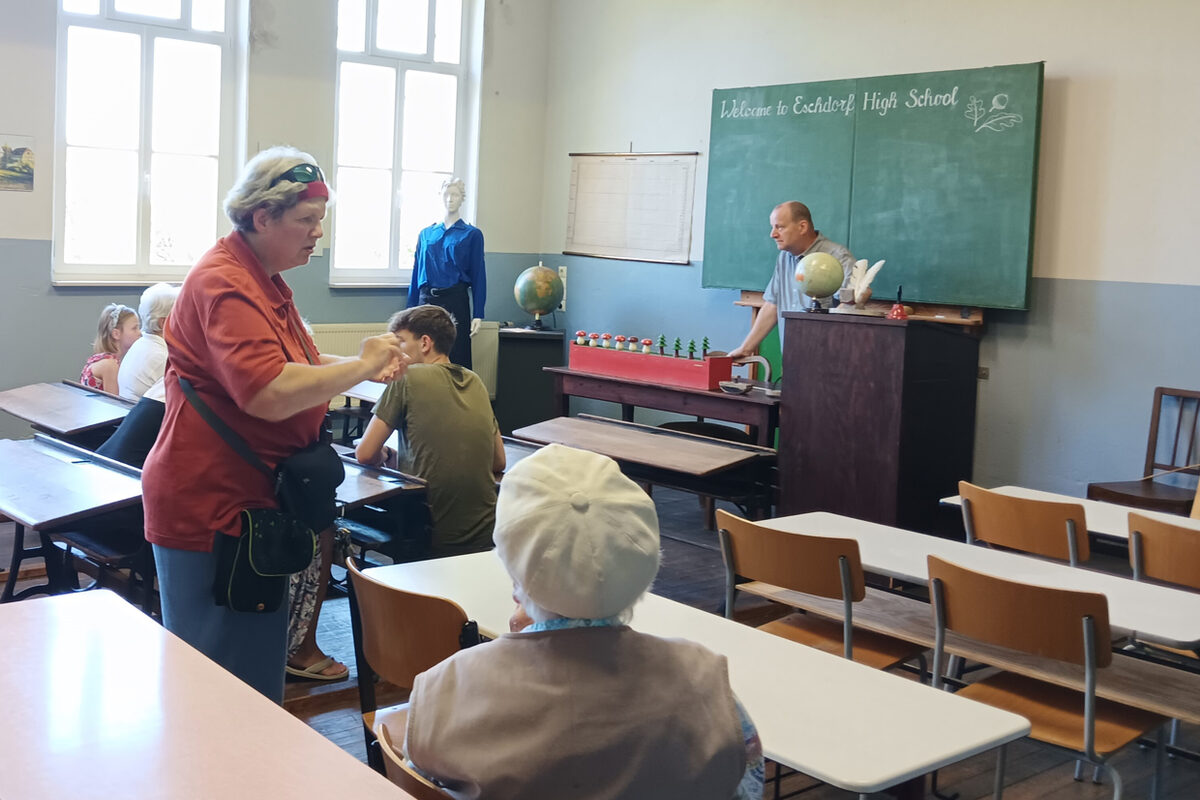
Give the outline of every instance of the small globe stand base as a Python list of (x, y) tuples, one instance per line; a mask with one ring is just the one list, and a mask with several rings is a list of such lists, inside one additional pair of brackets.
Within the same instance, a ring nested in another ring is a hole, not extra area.
[(829, 313), (829, 309), (822, 306), (821, 301), (815, 298), (812, 298), (812, 305), (804, 310), (808, 313), (814, 313), (825, 314)]
[(546, 326), (543, 323), (540, 314), (535, 314), (535, 318), (532, 324), (525, 326), (525, 330), (532, 330), (539, 331), (546, 330)]

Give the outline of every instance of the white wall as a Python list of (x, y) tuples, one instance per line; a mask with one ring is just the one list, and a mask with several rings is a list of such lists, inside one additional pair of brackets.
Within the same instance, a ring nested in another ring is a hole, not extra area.
[[(541, 251), (562, 250), (568, 183), (567, 151), (610, 150), (707, 150), (712, 89), (1043, 61), (1047, 62), (1034, 268), (1037, 277), (1200, 285), (1200, 272), (1190, 264), (1200, 171), (1195, 145), (1200, 119), (1198, 96), (1200, 4), (1191, 0), (1154, 0), (1134, 6), (1117, 0), (1014, 0), (983, 2), (952, 0), (759, 0), (737, 3), (724, 0), (608, 0), (588, 3), (565, 0), (552, 5)], [(693, 258), (702, 259), (705, 167), (702, 163), (696, 193)]]
[(0, 104), (0, 133), (34, 137), (35, 169), (34, 189), (31, 193), (0, 191), (0, 237), (48, 240), (52, 238), (51, 216), (53, 188), (56, 3), (47, 1), (30, 3), (19, 0), (0, 0), (0, 17), (5, 21), (0, 27), (0, 75), (4, 76), (4, 102)]

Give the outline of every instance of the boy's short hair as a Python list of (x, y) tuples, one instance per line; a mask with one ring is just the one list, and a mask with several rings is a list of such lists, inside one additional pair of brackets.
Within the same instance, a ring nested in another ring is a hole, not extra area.
[(427, 304), (404, 309), (396, 313), (388, 321), (388, 331), (394, 333), (402, 330), (407, 331), (416, 337), (429, 336), (432, 341), (433, 347), (440, 355), (448, 355), (452, 349), (456, 338), (457, 332), (454, 317), (442, 307)]

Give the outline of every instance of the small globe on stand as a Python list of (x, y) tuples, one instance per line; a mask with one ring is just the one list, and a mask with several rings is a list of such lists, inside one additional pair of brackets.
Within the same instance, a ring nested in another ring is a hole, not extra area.
[(522, 271), (514, 283), (514, 296), (517, 303), (523, 310), (535, 317), (534, 322), (526, 328), (533, 330), (545, 329), (540, 317), (555, 311), (564, 297), (564, 286), (556, 271), (540, 264)]
[(819, 252), (805, 255), (796, 266), (795, 276), (800, 285), (800, 291), (813, 299), (813, 306), (807, 310), (819, 313), (828, 311), (821, 306), (820, 298), (827, 298), (836, 293), (842, 286), (845, 276), (842, 264), (830, 254)]

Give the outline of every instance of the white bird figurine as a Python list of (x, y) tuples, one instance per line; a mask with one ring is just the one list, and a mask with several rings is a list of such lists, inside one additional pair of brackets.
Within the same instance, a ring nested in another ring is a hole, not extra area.
[(884, 260), (878, 261), (868, 269), (868, 262), (864, 259), (859, 259), (852, 270), (849, 285), (853, 292), (855, 305), (861, 308), (871, 296), (870, 285), (885, 262)]

